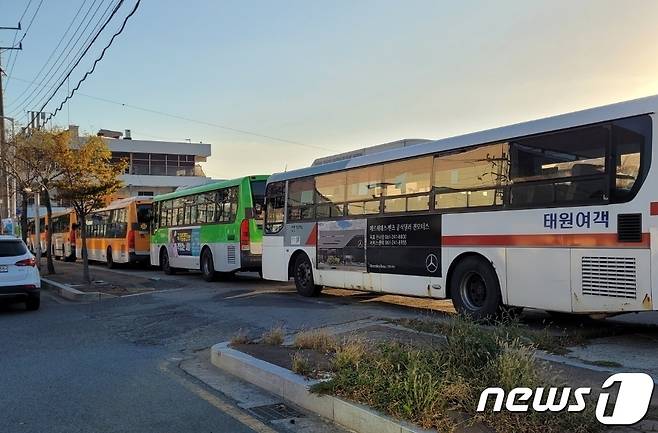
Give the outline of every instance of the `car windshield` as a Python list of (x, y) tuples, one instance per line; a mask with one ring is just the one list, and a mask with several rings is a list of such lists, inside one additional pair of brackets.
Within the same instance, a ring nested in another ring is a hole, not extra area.
[(19, 240), (2, 240), (0, 243), (0, 257), (5, 257), (20, 256), (26, 254), (27, 250), (23, 242)]

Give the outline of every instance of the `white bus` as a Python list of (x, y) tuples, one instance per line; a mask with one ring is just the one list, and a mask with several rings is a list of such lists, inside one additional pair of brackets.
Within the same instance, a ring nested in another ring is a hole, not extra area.
[(400, 148), (272, 175), (266, 187), (266, 216), (263, 249), (263, 274), (266, 279), (286, 281), (293, 277), (299, 294), (315, 297), (326, 286), (405, 295), (452, 299), (457, 311), (479, 318), (494, 315), (506, 308), (527, 307), (567, 313), (607, 314), (658, 309), (658, 273), (651, 265), (658, 262), (658, 176), (651, 146), (658, 100), (656, 96)]

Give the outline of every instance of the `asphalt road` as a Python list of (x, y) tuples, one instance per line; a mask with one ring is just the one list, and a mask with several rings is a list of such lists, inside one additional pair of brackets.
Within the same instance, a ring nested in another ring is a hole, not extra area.
[[(140, 432), (175, 433), (229, 432), (234, 433), (261, 431), (262, 425), (245, 416), (222, 395), (200, 383), (178, 368), (179, 362), (216, 343), (228, 340), (242, 328), (257, 337), (272, 326), (282, 325), (289, 331), (367, 319), (414, 317), (452, 310), (448, 301), (430, 301), (345, 291), (330, 290), (319, 298), (311, 299), (298, 296), (290, 285), (245, 277), (225, 282), (206, 283), (196, 274), (166, 276), (156, 271), (118, 270), (123, 279), (134, 275), (167, 279), (166, 290), (84, 304), (65, 301), (48, 292), (43, 292), (42, 309), (36, 312), (25, 312), (22, 306), (0, 306), (0, 433)], [(655, 313), (647, 318), (649, 323), (656, 319)]]
[(42, 292), (42, 308), (36, 312), (25, 312), (22, 305), (0, 307), (0, 433), (138, 432), (142, 433), (227, 432), (236, 433), (258, 431), (258, 423), (252, 425), (249, 418), (235, 417), (234, 411), (226, 412), (226, 405), (213, 404), (207, 393), (224, 400), (222, 396), (186, 375), (177, 365), (180, 360), (192, 356), (198, 350), (228, 339), (241, 328), (259, 334), (275, 325), (282, 325), (291, 330), (376, 316), (401, 316), (417, 314), (413, 309), (369, 303), (369, 298), (328, 297), (311, 300), (299, 297), (286, 286), (248, 278), (224, 283), (205, 283), (199, 276), (183, 275), (174, 278), (181, 281), (181, 288), (144, 295), (127, 297), (86, 304), (65, 301), (48, 292)]

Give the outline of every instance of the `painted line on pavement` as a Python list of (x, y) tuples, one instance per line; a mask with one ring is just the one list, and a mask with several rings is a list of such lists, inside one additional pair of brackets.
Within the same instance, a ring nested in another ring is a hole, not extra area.
[(279, 433), (261, 421), (249, 415), (240, 409), (204, 389), (200, 386), (184, 379), (172, 371), (168, 363), (164, 362), (160, 365), (160, 370), (175, 380), (189, 391), (242, 424), (259, 433)]

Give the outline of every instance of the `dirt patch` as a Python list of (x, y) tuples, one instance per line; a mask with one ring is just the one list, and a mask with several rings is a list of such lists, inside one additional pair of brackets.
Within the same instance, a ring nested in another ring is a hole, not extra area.
[(231, 347), (254, 357), (290, 370), (293, 369), (292, 361), (294, 353), (299, 353), (308, 363), (313, 370), (317, 373), (325, 372), (330, 370), (333, 355), (329, 353), (322, 353), (309, 349), (299, 349), (289, 346), (276, 346), (259, 343), (253, 344), (240, 344), (232, 345)]

